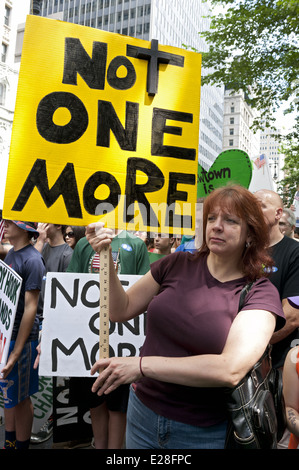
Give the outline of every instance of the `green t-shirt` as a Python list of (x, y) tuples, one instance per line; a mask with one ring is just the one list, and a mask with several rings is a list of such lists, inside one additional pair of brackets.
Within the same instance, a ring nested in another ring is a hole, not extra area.
[(148, 254), (149, 256), (150, 264), (161, 258), (165, 256), (166, 255), (150, 252)]
[[(126, 231), (122, 231), (118, 235), (114, 237), (111, 243), (113, 261), (118, 267), (118, 274), (144, 275), (150, 268), (148, 252), (144, 241)], [(99, 272), (99, 262), (100, 258), (98, 253), (95, 253), (93, 249), (85, 237), (78, 241), (74, 250), (71, 261), (66, 272), (89, 273), (95, 273)]]

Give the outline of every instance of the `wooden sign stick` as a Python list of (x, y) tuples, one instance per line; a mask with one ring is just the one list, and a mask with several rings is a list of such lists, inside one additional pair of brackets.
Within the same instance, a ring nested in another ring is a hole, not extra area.
[(100, 253), (100, 326), (99, 343), (99, 347), (100, 359), (109, 358), (109, 276), (110, 262), (109, 247), (105, 247)]

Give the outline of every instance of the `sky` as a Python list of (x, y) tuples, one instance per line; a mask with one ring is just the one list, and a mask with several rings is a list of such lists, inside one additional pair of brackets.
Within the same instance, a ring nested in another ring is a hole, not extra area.
[(295, 123), (295, 118), (298, 113), (296, 112), (286, 115), (283, 114), (283, 111), (287, 108), (287, 104), (281, 106), (281, 107), (277, 113), (275, 113), (276, 121), (276, 126), (284, 132), (282, 133), (287, 133), (291, 130)]

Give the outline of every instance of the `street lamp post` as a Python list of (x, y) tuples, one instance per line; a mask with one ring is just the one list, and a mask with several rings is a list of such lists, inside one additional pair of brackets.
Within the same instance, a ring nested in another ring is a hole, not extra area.
[(272, 166), (274, 166), (274, 172), (273, 177), (272, 177), (275, 182), (276, 182), (277, 178), (278, 178), (277, 171), (277, 163), (275, 162), (274, 164), (272, 163), (269, 164), (270, 169), (272, 169)]

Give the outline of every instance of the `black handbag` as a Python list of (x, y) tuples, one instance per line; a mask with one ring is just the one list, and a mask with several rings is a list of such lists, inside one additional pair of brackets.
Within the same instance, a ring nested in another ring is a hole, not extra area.
[[(239, 383), (235, 388), (225, 390), (229, 420), (226, 439), (225, 448), (230, 449), (277, 449), (277, 443), (281, 438), (286, 427), (286, 422), (285, 405), (282, 390), (282, 371), (272, 368), (271, 351), (270, 344), (261, 358)], [(248, 292), (253, 283), (245, 286), (241, 292), (239, 310), (241, 310), (245, 296)]]

